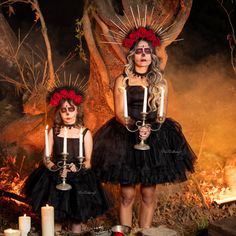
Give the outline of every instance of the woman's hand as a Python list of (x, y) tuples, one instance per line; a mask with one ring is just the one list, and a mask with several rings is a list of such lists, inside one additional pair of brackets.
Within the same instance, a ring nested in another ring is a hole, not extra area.
[(149, 136), (151, 133), (151, 127), (148, 125), (144, 125), (146, 126), (141, 126), (139, 130), (139, 138), (142, 140), (146, 140)]
[(87, 169), (90, 169), (91, 168), (91, 164), (90, 160), (85, 160), (83, 164), (85, 165), (83, 166)]
[(70, 163), (68, 167), (69, 171), (72, 172), (77, 172), (77, 168), (75, 164), (74, 163)]

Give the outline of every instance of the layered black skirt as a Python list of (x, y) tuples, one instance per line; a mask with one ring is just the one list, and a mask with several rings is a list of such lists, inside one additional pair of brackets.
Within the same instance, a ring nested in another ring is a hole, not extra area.
[(56, 185), (61, 183), (61, 179), (58, 172), (51, 172), (43, 165), (42, 165), (34, 171), (27, 179), (24, 187), (24, 191), (34, 211), (39, 214), (41, 207), (48, 204), (54, 207), (55, 220), (59, 222), (68, 221), (78, 223), (85, 222), (89, 219), (91, 219), (103, 214), (112, 204), (110, 196), (103, 188), (91, 169), (82, 169), (78, 172), (74, 173), (68, 173), (66, 182), (72, 186), (72, 190), (64, 191), (56, 189)]
[[(196, 156), (187, 142), (182, 132), (181, 127), (177, 122), (169, 118), (167, 118), (158, 131), (152, 131), (149, 137), (145, 142), (150, 146), (150, 150), (138, 150), (134, 149), (134, 145), (140, 142), (138, 136), (138, 132), (130, 132), (122, 125), (113, 118), (100, 128), (94, 137), (94, 148), (92, 162), (92, 167), (96, 175), (104, 182), (109, 182), (117, 184), (126, 185), (142, 184), (148, 186), (161, 183), (180, 182), (187, 180), (186, 171), (194, 172), (194, 161), (196, 160)], [(160, 124), (156, 123), (152, 123), (152, 129), (158, 129)]]

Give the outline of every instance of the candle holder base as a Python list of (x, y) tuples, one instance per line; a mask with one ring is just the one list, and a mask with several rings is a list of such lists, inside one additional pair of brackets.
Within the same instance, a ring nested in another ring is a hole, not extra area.
[(137, 144), (134, 145), (134, 148), (138, 150), (149, 150), (150, 148), (150, 146), (146, 144), (145, 144), (143, 140), (141, 140), (141, 142)]
[(58, 190), (67, 191), (73, 188), (72, 187), (70, 184), (65, 183), (61, 183), (61, 184), (56, 185), (56, 187)]

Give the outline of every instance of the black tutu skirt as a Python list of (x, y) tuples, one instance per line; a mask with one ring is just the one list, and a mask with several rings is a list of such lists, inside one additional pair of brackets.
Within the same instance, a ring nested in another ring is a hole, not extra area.
[(56, 185), (61, 183), (61, 179), (57, 172), (51, 172), (43, 165), (42, 165), (34, 171), (27, 179), (24, 188), (24, 192), (29, 201), (34, 211), (40, 215), (41, 207), (47, 204), (54, 207), (55, 220), (58, 222), (70, 221), (78, 223), (85, 222), (90, 218), (94, 218), (105, 213), (112, 204), (112, 202), (109, 194), (104, 190), (91, 169), (82, 169), (78, 172), (74, 173), (68, 173), (66, 182), (72, 186), (72, 189), (68, 191), (64, 191), (56, 189)]
[[(134, 145), (140, 142), (138, 136), (138, 132), (131, 133), (122, 125), (113, 118), (100, 128), (94, 136), (94, 148), (92, 162), (92, 167), (96, 175), (104, 182), (109, 182), (117, 184), (126, 185), (142, 184), (148, 186), (161, 183), (180, 182), (187, 180), (186, 171), (194, 172), (194, 161), (196, 160), (196, 156), (187, 142), (181, 130), (181, 126), (175, 121), (169, 118), (167, 118), (158, 131), (152, 131), (149, 137), (145, 142), (150, 146), (150, 150), (138, 150), (134, 149)], [(159, 123), (153, 123), (151, 128), (155, 129), (159, 127)]]

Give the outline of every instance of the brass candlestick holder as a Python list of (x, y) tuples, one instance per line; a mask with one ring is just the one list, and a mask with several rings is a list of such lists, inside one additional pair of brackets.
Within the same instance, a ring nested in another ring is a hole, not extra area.
[[(61, 154), (62, 156), (62, 161), (57, 163), (58, 169), (58, 170), (60, 169), (65, 170), (68, 166), (67, 162), (67, 158), (69, 154), (67, 153), (63, 153)], [(66, 177), (62, 177), (62, 183), (61, 183), (57, 185), (56, 186), (56, 187), (58, 190), (67, 191), (73, 188), (72, 187), (70, 184), (66, 183)]]
[[(127, 130), (131, 132), (135, 132), (139, 130), (140, 128), (145, 126), (147, 125), (146, 122), (146, 117), (148, 113), (144, 112), (141, 112), (142, 118), (142, 120), (141, 121), (137, 121), (135, 124), (137, 127), (137, 129), (135, 129), (131, 130), (128, 126), (129, 117), (125, 117), (125, 123)], [(150, 148), (151, 147), (147, 144), (145, 142), (142, 138), (140, 142), (140, 143), (134, 145), (134, 148), (138, 150), (149, 150)]]
[[(125, 121), (125, 125), (127, 130), (131, 132), (135, 132), (139, 130), (141, 128), (146, 126), (150, 126), (151, 132), (152, 131), (156, 131), (160, 130), (162, 124), (165, 120), (165, 118), (163, 117), (158, 117), (158, 119), (157, 119), (159, 123), (158, 127), (154, 129), (152, 127), (151, 129), (151, 125), (146, 122), (146, 118), (148, 113), (146, 112), (141, 112), (142, 118), (142, 120), (140, 121), (136, 121), (135, 125), (138, 127), (135, 129), (130, 129), (128, 126), (130, 117), (124, 117)], [(134, 148), (138, 150), (149, 150), (150, 148), (151, 147), (147, 144), (145, 142), (142, 138), (140, 142), (140, 143), (134, 145)]]
[(83, 156), (78, 156), (77, 158), (79, 161), (79, 167), (78, 171), (82, 170), (80, 169), (84, 167), (84, 166), (83, 162), (85, 157)]

